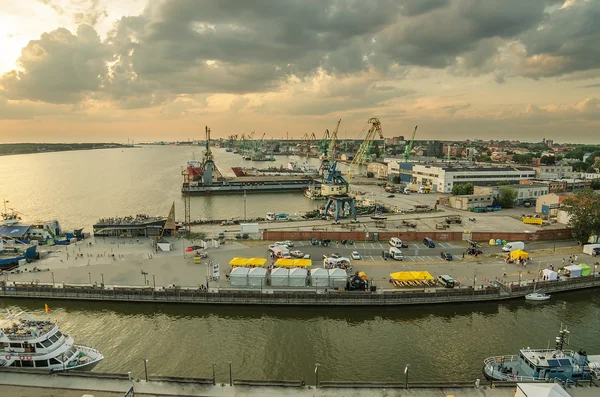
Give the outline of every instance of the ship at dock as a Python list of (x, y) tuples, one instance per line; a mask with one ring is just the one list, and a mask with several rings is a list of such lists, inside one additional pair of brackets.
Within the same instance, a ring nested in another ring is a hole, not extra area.
[(283, 192), (301, 192), (313, 182), (312, 176), (308, 175), (270, 175), (248, 176), (238, 176), (234, 178), (227, 178), (223, 176), (214, 161), (214, 158), (210, 148), (210, 128), (206, 127), (206, 146), (202, 162), (195, 160), (190, 160), (187, 164), (186, 169), (182, 172), (184, 179), (182, 187), (182, 193), (196, 195), (203, 194), (207, 195), (214, 194), (227, 194), (261, 192), (259, 193), (270, 192), (276, 193)]

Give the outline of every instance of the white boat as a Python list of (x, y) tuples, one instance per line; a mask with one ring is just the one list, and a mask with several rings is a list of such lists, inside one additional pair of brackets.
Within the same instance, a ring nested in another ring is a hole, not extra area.
[(7, 205), (8, 201), (4, 199), (4, 212), (0, 214), (2, 218), (2, 225), (6, 226), (10, 226), (18, 223), (21, 219), (19, 215), (15, 210), (11, 208), (7, 208)]
[(526, 300), (537, 301), (544, 301), (550, 299), (551, 296), (543, 293), (535, 292), (531, 292), (533, 293), (528, 294), (525, 296)]
[(14, 315), (8, 310), (8, 318), (0, 324), (0, 346), (4, 346), (0, 361), (0, 367), (4, 367), (40, 369), (52, 371), (63, 371), (76, 370), (81, 371), (90, 370), (98, 364), (104, 357), (99, 351), (90, 347), (79, 345), (75, 345), (72, 337), (60, 331), (57, 323), (47, 320), (35, 320), (27, 313), (23, 311)]

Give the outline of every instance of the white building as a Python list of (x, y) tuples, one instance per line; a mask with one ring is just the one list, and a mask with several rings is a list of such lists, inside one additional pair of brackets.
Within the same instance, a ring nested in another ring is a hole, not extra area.
[(388, 178), (388, 166), (387, 164), (375, 162), (376, 163), (369, 163), (367, 167), (367, 171), (372, 173), (374, 174), (374, 178), (379, 179), (384, 179), (384, 180)]
[(503, 186), (485, 187), (474, 186), (474, 194), (492, 194), (494, 198), (498, 198), (503, 187), (508, 187), (514, 189), (517, 193), (516, 204), (519, 205), (526, 201), (531, 201), (536, 200), (538, 197), (549, 194), (550, 187), (548, 184), (538, 183), (530, 183), (526, 184), (516, 184)]
[(455, 183), (462, 184), (471, 183), (475, 185), (494, 185), (500, 182), (518, 183), (522, 180), (535, 178), (535, 171), (530, 168), (518, 167), (476, 167), (472, 167), (457, 165), (447, 166), (420, 165), (416, 164), (413, 167), (413, 183), (420, 185), (426, 185), (431, 186), (433, 191), (444, 193), (451, 193)]
[(538, 166), (534, 168), (535, 172), (536, 179), (545, 180), (550, 180), (566, 178), (574, 178), (573, 167), (570, 165), (544, 165), (542, 166)]

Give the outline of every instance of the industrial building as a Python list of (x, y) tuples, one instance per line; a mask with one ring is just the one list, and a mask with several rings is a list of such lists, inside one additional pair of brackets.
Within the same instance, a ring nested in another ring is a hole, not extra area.
[(496, 167), (464, 166), (459, 164), (439, 166), (415, 164), (412, 171), (412, 183), (424, 186), (431, 186), (433, 191), (444, 193), (451, 193), (455, 183), (462, 184), (471, 183), (478, 186), (495, 185), (501, 182), (511, 184), (518, 184), (521, 180), (528, 179), (533, 179), (535, 176), (535, 171), (530, 168), (518, 167)]
[(536, 175), (536, 179), (546, 180), (550, 180), (566, 178), (572, 178), (575, 176), (573, 172), (573, 166), (569, 165), (541, 165), (534, 168)]
[(516, 184), (505, 186), (495, 186), (491, 187), (485, 186), (474, 186), (474, 194), (491, 194), (494, 198), (498, 198), (503, 187), (509, 187), (515, 190), (517, 193), (516, 205), (521, 205), (525, 202), (534, 202), (538, 197), (549, 194), (549, 185), (542, 183), (524, 183), (520, 184)]
[(468, 211), (474, 208), (485, 208), (493, 205), (493, 198), (492, 194), (475, 194), (471, 195), (450, 196), (448, 199), (449, 206), (456, 209)]
[(376, 162), (374, 163), (369, 163), (367, 167), (367, 172), (372, 173), (373, 173), (375, 179), (388, 179), (388, 165), (383, 163)]

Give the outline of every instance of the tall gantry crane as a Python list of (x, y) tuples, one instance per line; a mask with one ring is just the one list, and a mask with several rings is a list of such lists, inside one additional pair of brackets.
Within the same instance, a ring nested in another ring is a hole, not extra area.
[[(365, 137), (358, 150), (347, 172), (348, 182), (350, 182), (358, 170), (359, 166), (367, 163), (371, 154), (373, 143), (377, 136), (381, 139), (385, 139), (384, 138), (380, 121), (376, 118), (370, 118), (361, 132), (361, 135), (366, 130)], [(365, 129), (370, 125), (368, 130)]]
[(418, 126), (417, 124), (414, 129), (410, 143), (405, 146), (404, 154), (403, 155), (405, 162), (409, 162), (408, 161), (410, 157), (410, 154), (413, 148), (415, 138)]

